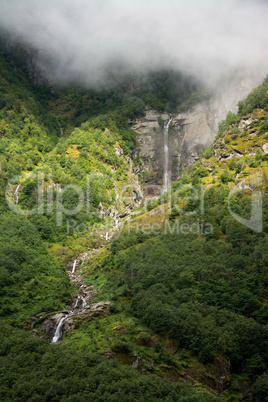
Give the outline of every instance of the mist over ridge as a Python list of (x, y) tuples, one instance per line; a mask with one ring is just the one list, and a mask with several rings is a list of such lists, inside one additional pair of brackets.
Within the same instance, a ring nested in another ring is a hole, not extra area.
[(127, 71), (156, 70), (170, 68), (193, 74), (206, 82), (229, 72), (234, 69), (247, 68), (259, 71), (262, 79), (268, 63), (267, 43), (268, 39), (268, 30), (267, 25), (268, 5), (266, 1), (240, 0), (215, 1), (181, 0), (155, 0), (128, 2), (120, 0), (89, 0), (66, 1), (60, 0), (12, 0), (1, 0), (0, 26), (16, 37), (29, 44), (38, 51), (40, 61), (55, 79), (67, 83), (75, 80), (82, 84), (90, 84), (99, 83), (107, 77), (107, 71), (112, 70), (120, 74)]

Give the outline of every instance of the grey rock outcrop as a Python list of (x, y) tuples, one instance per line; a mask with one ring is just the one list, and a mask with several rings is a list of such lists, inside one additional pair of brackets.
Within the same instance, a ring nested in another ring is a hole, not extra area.
[(162, 129), (161, 125), (158, 123), (161, 121), (167, 120), (169, 116), (167, 113), (160, 113), (152, 109), (147, 109), (144, 117), (134, 121), (130, 122), (132, 128), (137, 134), (137, 147), (133, 156), (141, 161), (142, 165), (139, 170), (136, 165), (134, 168), (136, 172), (140, 170), (145, 172), (160, 171), (162, 164), (162, 150), (161, 148), (163, 140)]
[(43, 313), (29, 319), (27, 321), (24, 328), (31, 329), (35, 335), (49, 339), (52, 339), (56, 328), (62, 318), (66, 316), (62, 329), (63, 333), (67, 332), (80, 327), (84, 323), (90, 321), (92, 318), (102, 314), (108, 314), (109, 310), (110, 302), (106, 301), (107, 302), (100, 302), (83, 307), (75, 308), (71, 311), (65, 310), (61, 311), (56, 314), (51, 313)]
[(200, 152), (212, 143), (218, 131), (218, 126), (219, 122), (225, 119), (229, 111), (233, 112), (237, 112), (238, 108), (237, 103), (246, 97), (255, 85), (259, 84), (261, 80), (254, 76), (241, 79), (236, 79), (224, 85), (219, 86), (210, 99), (202, 101), (186, 112), (178, 114), (174, 119), (174, 141), (170, 150), (174, 150), (170, 157), (173, 159), (173, 166), (175, 166), (175, 173), (188, 166), (198, 159)]
[[(217, 86), (217, 90), (214, 89), (210, 98), (205, 99), (186, 111), (175, 115), (169, 129), (169, 169), (173, 181), (182, 169), (190, 165), (198, 159), (202, 150), (212, 143), (218, 131), (218, 126), (219, 122), (226, 118), (228, 111), (236, 112), (238, 102), (246, 97), (252, 89), (261, 82), (261, 78), (257, 77), (245, 77), (243, 78), (236, 78)], [(133, 159), (137, 161), (133, 168), (135, 172), (144, 171), (142, 180), (144, 187), (151, 187), (155, 186), (155, 195), (160, 193), (163, 182), (163, 157), (164, 153), (163, 149), (164, 145), (163, 138), (163, 121), (168, 119), (169, 115), (166, 113), (160, 113), (151, 109), (147, 109), (144, 117), (130, 123), (132, 129), (136, 131), (137, 135), (137, 146), (133, 155)]]

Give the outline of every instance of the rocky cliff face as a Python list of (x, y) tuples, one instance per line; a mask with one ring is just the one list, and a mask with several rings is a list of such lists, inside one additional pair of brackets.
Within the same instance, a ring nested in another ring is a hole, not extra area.
[(164, 155), (163, 148), (164, 144), (163, 139), (163, 122), (169, 118), (168, 113), (160, 113), (151, 109), (147, 109), (145, 117), (131, 122), (132, 129), (136, 131), (137, 135), (137, 146), (133, 156), (134, 163), (133, 168), (133, 173), (141, 173), (142, 177), (143, 187), (145, 196), (158, 195), (161, 191), (162, 179), (163, 173)]
[[(218, 131), (218, 123), (225, 118), (229, 111), (236, 112), (238, 102), (247, 96), (254, 86), (259, 84), (261, 80), (255, 77), (234, 80), (226, 85), (222, 85), (222, 88), (218, 87), (210, 98), (200, 102), (187, 111), (174, 116), (169, 131), (169, 168), (172, 180), (184, 168), (190, 165), (199, 158), (200, 151), (212, 143)], [(163, 136), (163, 120), (168, 120), (168, 113), (160, 113), (154, 110), (147, 109), (145, 117), (129, 123), (137, 134), (137, 147), (133, 156), (136, 163), (134, 167), (135, 172), (143, 172), (142, 180), (144, 187), (152, 189), (151, 193), (160, 194), (163, 182), (163, 157), (164, 153), (163, 149), (164, 145)], [(151, 196), (150, 189), (146, 193)]]

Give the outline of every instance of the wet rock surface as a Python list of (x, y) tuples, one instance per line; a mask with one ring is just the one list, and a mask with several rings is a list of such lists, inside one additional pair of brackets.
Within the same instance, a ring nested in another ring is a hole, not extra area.
[[(78, 290), (76, 297), (68, 303), (69, 305), (68, 309), (66, 309), (56, 312), (44, 312), (28, 319), (25, 323), (25, 328), (29, 330), (33, 330), (33, 333), (37, 336), (43, 337), (52, 340), (61, 321), (62, 320), (61, 336), (64, 333), (80, 327), (84, 323), (91, 320), (95, 316), (109, 313), (109, 306), (111, 303), (107, 301), (103, 301), (95, 303), (91, 303), (91, 299), (98, 293), (94, 286), (88, 286), (84, 284), (82, 276), (79, 273), (79, 267), (76, 267), (77, 271), (72, 272), (73, 268), (69, 269), (67, 273), (70, 279)], [(88, 257), (88, 253), (83, 253), (78, 259), (83, 261)], [(78, 265), (77, 263), (72, 266)]]
[[(212, 143), (218, 131), (218, 123), (224, 119), (229, 111), (233, 112), (237, 112), (237, 104), (239, 100), (245, 98), (252, 89), (254, 87), (260, 83), (259, 77), (248, 76), (244, 77), (236, 77), (229, 82), (215, 88), (208, 97), (191, 107), (186, 111), (173, 116), (173, 120), (170, 126), (169, 135), (169, 159), (168, 166), (173, 181), (182, 169), (192, 164), (198, 159), (202, 150)], [(136, 173), (143, 172), (142, 180), (145, 196), (149, 195), (157, 195), (161, 193), (161, 187), (163, 183), (164, 149), (163, 126), (165, 121), (169, 120), (169, 114), (160, 112), (147, 108), (145, 117), (129, 122), (130, 126), (137, 134), (137, 146), (133, 154), (133, 159), (136, 161), (133, 169)], [(246, 119), (240, 126), (241, 131), (245, 127), (252, 123), (252, 119)], [(150, 193), (150, 186), (154, 186), (154, 190)]]

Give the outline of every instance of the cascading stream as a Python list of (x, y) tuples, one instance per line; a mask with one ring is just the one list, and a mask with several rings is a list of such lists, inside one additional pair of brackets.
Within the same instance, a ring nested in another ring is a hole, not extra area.
[(76, 302), (74, 308), (75, 309), (79, 307), (79, 303), (81, 299), (82, 302), (82, 308), (85, 308), (87, 305), (87, 303), (83, 296), (79, 295), (78, 296), (76, 300)]
[(52, 340), (52, 343), (56, 343), (57, 342), (61, 339), (62, 335), (62, 330), (64, 323), (65, 320), (67, 316), (66, 316), (62, 318), (61, 319), (56, 329), (54, 336)]
[(77, 263), (76, 259), (73, 264), (72, 273), (73, 275), (75, 273), (76, 265), (76, 261)]
[(83, 308), (87, 307), (87, 303), (85, 299), (82, 297), (81, 296), (82, 304), (82, 308)]
[(169, 131), (169, 127), (172, 121), (172, 117), (170, 117), (168, 121), (164, 123), (164, 128), (163, 132), (164, 136), (164, 168), (163, 187), (163, 193), (167, 192), (169, 184), (169, 174), (168, 169), (169, 155), (168, 136)]
[[(62, 337), (64, 324), (67, 318), (73, 314), (75, 314), (75, 313), (72, 309), (68, 314), (61, 318), (56, 328), (56, 330), (52, 340), (52, 343), (56, 343), (60, 341)], [(78, 294), (74, 307), (74, 309), (86, 308), (88, 307), (88, 303), (87, 302), (83, 296), (87, 297), (86, 296), (86, 294), (83, 290), (83, 284), (81, 284), (79, 292), (81, 293), (82, 291), (83, 295), (79, 294)], [(72, 278), (76, 278), (75, 270), (76, 268), (77, 260), (73, 261), (73, 265), (71, 273)]]
[(18, 191), (20, 187), (20, 183), (16, 188), (14, 194), (14, 200), (16, 205), (18, 205)]
[(79, 300), (80, 302), (81, 297), (79, 294), (76, 300), (76, 302), (74, 308), (77, 308), (78, 306)]

